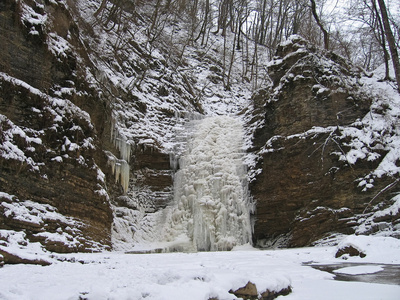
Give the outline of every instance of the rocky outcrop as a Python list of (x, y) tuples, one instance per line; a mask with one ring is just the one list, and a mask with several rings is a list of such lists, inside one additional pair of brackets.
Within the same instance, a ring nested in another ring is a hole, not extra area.
[(151, 147), (145, 147), (147, 148), (137, 149), (134, 156), (135, 158), (132, 164), (132, 172), (134, 179), (134, 183), (133, 188), (139, 203), (143, 207), (148, 211), (154, 211), (166, 207), (173, 196), (173, 192), (172, 188), (173, 182), (173, 173), (170, 164), (170, 156)]
[[(361, 215), (372, 210), (371, 200), (378, 194), (380, 199), (374, 199), (375, 203), (385, 203), (391, 196), (384, 188), (394, 182), (389, 176), (374, 176), (370, 174), (377, 168), (388, 151), (376, 141), (368, 144), (361, 141), (359, 136), (375, 135), (362, 118), (370, 111), (372, 100), (363, 89), (360, 80), (361, 73), (342, 58), (332, 53), (320, 53), (297, 35), (279, 47), (275, 58), (268, 67), (272, 83), (270, 88), (261, 90), (253, 96), (254, 114), (251, 122), (260, 124), (255, 131), (253, 143), (260, 156), (259, 166), (261, 170), (251, 185), (251, 192), (257, 204), (257, 208), (254, 239), (261, 246), (279, 245), (284, 246), (305, 246), (332, 233), (353, 233)], [(366, 188), (368, 182), (374, 183)]]

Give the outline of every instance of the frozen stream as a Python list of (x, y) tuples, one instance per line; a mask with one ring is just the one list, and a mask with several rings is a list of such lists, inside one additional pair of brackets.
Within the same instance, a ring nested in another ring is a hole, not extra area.
[(381, 264), (349, 263), (335, 263), (337, 264), (317, 265), (309, 265), (315, 269), (328, 272), (335, 275), (334, 279), (342, 281), (353, 281), (371, 283), (387, 284), (398, 285), (400, 286), (400, 265), (396, 264)]

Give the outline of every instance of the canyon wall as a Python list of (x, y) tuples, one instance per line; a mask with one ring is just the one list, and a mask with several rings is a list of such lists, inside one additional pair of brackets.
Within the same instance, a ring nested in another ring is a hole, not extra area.
[(16, 233), (23, 232), (25, 243), (40, 242), (49, 250), (60, 252), (83, 251), (91, 251), (111, 248), (110, 230), (113, 218), (104, 174), (106, 158), (102, 150), (103, 120), (107, 119), (107, 105), (89, 85), (85, 80), (82, 64), (78, 64), (79, 52), (83, 47), (79, 40), (79, 30), (65, 6), (52, 2), (43, 6), (36, 2), (7, 1), (0, 3), (0, 34), (1, 38), (0, 71), (0, 147), (1, 151), (0, 162), (1, 173), (0, 180), (0, 215), (3, 244), (7, 245)]
[[(374, 94), (369, 92), (367, 83), (362, 82), (363, 72), (333, 53), (324, 53), (314, 48), (299, 36), (294, 36), (286, 43), (279, 46), (275, 58), (267, 65), (272, 85), (268, 88), (259, 90), (252, 98), (254, 107), (253, 117), (249, 125), (257, 124), (253, 141), (260, 158), (258, 163), (261, 170), (251, 184), (251, 192), (257, 204), (257, 208), (254, 239), (259, 246), (305, 246), (334, 234), (350, 234), (355, 233), (368, 216), (393, 204), (392, 198), (398, 191), (396, 178), (388, 171), (377, 172), (379, 168), (383, 169), (390, 152), (394, 149), (385, 142), (397, 134), (390, 121), (382, 127), (374, 125), (372, 121), (388, 119), (387, 105), (382, 101), (377, 101)], [(385, 228), (389, 230), (398, 224), (399, 212), (374, 222), (370, 219), (365, 232), (373, 233)], [(396, 158), (392, 163), (396, 164)]]

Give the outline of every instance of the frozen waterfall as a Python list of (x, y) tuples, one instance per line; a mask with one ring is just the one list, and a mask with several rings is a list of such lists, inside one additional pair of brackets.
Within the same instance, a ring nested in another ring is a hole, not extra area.
[(253, 207), (248, 195), (247, 185), (246, 168), (243, 162), (243, 129), (241, 123), (236, 119), (225, 116), (203, 118), (202, 120), (192, 121), (193, 131), (188, 138), (185, 151), (179, 160), (179, 170), (175, 173), (174, 184), (174, 203), (170, 210), (164, 228), (164, 238), (172, 243), (175, 250), (204, 251), (229, 250), (236, 245), (241, 245), (251, 242), (252, 227), (250, 217)]

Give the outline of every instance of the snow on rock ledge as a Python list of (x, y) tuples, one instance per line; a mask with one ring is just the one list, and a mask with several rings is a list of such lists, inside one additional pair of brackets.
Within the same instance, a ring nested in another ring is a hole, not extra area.
[(107, 248), (110, 243), (109, 238), (111, 214), (103, 174), (95, 160), (99, 155), (96, 133), (89, 114), (68, 100), (50, 96), (25, 82), (4, 73), (0, 73), (0, 105), (2, 114), (0, 116), (0, 163), (2, 171), (0, 186), (1, 199), (0, 204), (2, 224), (1, 229), (23, 231), (29, 241), (39, 242), (49, 250), (62, 252), (99, 250)]
[(86, 228), (85, 224), (80, 220), (60, 214), (54, 206), (47, 204), (42, 204), (28, 200), (21, 201), (16, 197), (0, 191), (0, 220), (4, 229), (0, 229), (0, 251), (5, 257), (5, 263), (16, 263), (18, 256), (26, 262), (32, 258), (34, 264), (37, 257), (26, 257), (23, 253), (44, 253), (48, 250), (56, 252), (72, 252), (83, 251), (90, 247), (92, 251), (98, 251), (104, 248), (104, 246), (89, 240), (85, 236), (84, 232)]

